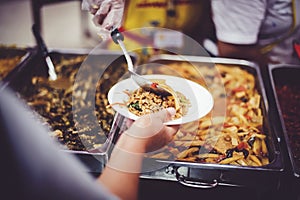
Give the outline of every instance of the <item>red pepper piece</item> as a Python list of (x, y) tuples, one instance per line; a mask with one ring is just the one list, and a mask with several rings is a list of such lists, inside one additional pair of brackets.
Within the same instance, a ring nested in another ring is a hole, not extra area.
[(297, 53), (298, 58), (300, 59), (300, 46), (299, 42), (294, 41), (293, 45), (296, 53)]
[(152, 89), (153, 88), (157, 88), (158, 84), (159, 83), (155, 83), (155, 82), (151, 84)]
[(235, 125), (231, 124), (225, 122), (223, 125), (224, 128), (226, 128), (234, 126)]
[(245, 142), (241, 142), (241, 144), (240, 142), (236, 148), (240, 151), (244, 149), (247, 149), (248, 148), (248, 144)]
[(232, 90), (234, 93), (239, 92), (246, 91), (246, 88), (244, 86), (240, 86), (236, 88), (235, 88)]

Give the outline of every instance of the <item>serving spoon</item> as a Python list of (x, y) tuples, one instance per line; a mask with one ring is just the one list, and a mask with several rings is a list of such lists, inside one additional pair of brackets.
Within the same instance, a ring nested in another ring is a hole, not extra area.
[(70, 87), (72, 85), (69, 79), (67, 78), (62, 77), (58, 77), (57, 73), (55, 72), (55, 68), (53, 63), (49, 55), (49, 53), (44, 41), (40, 33), (35, 24), (33, 24), (32, 29), (32, 31), (36, 40), (38, 46), (40, 51), (41, 51), (43, 57), (48, 68), (48, 72), (49, 78), (48, 82), (51, 87), (58, 89), (66, 89)]
[(134, 69), (132, 60), (128, 52), (125, 47), (124, 42), (123, 44), (124, 38), (124, 36), (120, 33), (118, 29), (114, 29), (111, 33), (112, 40), (121, 47), (122, 50), (124, 54), (127, 63), (129, 74), (130, 72), (131, 77), (138, 86), (147, 91), (149, 91), (162, 96), (168, 96), (173, 95), (173, 92), (166, 89), (162, 87), (161, 86), (158, 82), (154, 82), (148, 79), (147, 79), (140, 75), (136, 73)]

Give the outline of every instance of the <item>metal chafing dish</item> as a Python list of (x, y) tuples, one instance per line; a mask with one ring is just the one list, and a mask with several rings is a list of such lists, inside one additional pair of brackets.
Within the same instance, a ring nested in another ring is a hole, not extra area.
[(286, 142), (285, 146), (289, 157), (288, 161), (291, 167), (291, 170), (294, 176), (298, 178), (300, 177), (300, 131), (299, 110), (300, 106), (299, 102), (300, 94), (299, 90), (300, 88), (300, 82), (299, 78), (300, 74), (300, 65), (279, 64), (277, 65), (270, 65), (268, 69), (269, 69), (269, 73), (273, 95), (274, 95), (274, 109), (276, 112), (278, 118), (274, 120), (281, 122), (277, 123), (278, 129), (277, 127), (278, 135)]
[[(32, 108), (43, 123), (50, 131), (50, 135), (57, 139), (61, 144), (62, 150), (75, 155), (87, 166), (90, 173), (100, 174), (108, 159), (107, 153), (110, 149), (111, 144), (115, 132), (118, 132), (118, 127), (113, 125), (116, 121), (120, 121), (117, 116), (114, 119), (114, 110), (105, 107), (109, 104), (106, 99), (107, 93), (111, 86), (121, 78), (125, 73), (127, 69), (125, 58), (121, 52), (96, 49), (49, 49), (49, 55), (53, 61), (58, 75), (66, 79), (71, 80), (73, 84), (70, 88), (52, 88), (49, 84), (47, 69), (42, 56), (37, 52), (32, 60), (22, 65), (22, 71), (15, 74), (8, 82), (8, 87), (12, 88), (17, 94), (21, 98)], [(135, 55), (131, 54), (134, 63), (135, 61)]]
[[(242, 186), (253, 187), (263, 189), (279, 187), (280, 177), (284, 169), (283, 159), (279, 143), (280, 143), (280, 139), (275, 133), (272, 126), (270, 125), (269, 106), (259, 68), (255, 63), (242, 60), (219, 58), (215, 58), (192, 56), (164, 55), (160, 55), (151, 57), (149, 64), (149, 69), (138, 69), (143, 74), (160, 72), (155, 70), (155, 66), (164, 66), (168, 71), (168, 65), (185, 62), (191, 63), (196, 66), (205, 66), (212, 67), (216, 64), (224, 65), (228, 67), (237, 66), (253, 75), (255, 78), (255, 86), (261, 96), (260, 108), (262, 109), (263, 121), (263, 130), (266, 135), (266, 141), (268, 148), (269, 163), (261, 166), (242, 166), (212, 163), (190, 162), (182, 160), (171, 160), (152, 157), (145, 159), (144, 166), (145, 171), (141, 175), (141, 179), (176, 181), (187, 186), (201, 188), (212, 188), (218, 186)], [(188, 76), (188, 74), (185, 74), (187, 79), (196, 79), (197, 77)], [(118, 127), (122, 127), (123, 122), (115, 123)], [(173, 70), (173, 75), (179, 73)], [(118, 137), (118, 133), (114, 136)], [(120, 128), (120, 133), (123, 131)]]
[(2, 81), (4, 85), (6, 85), (8, 80), (12, 78), (15, 74), (20, 72), (21, 70), (21, 66), (25, 63), (29, 61), (34, 54), (34, 49), (30, 48), (25, 48), (10, 46), (0, 46), (0, 81)]

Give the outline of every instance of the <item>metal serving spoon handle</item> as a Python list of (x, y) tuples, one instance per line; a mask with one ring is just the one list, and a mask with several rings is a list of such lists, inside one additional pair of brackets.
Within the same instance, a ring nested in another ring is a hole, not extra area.
[(127, 62), (128, 68), (129, 73), (130, 71), (131, 77), (131, 78), (135, 81), (137, 85), (144, 89), (144, 90), (153, 92), (159, 95), (164, 95), (166, 96), (171, 95), (170, 93), (161, 87), (160, 87), (158, 83), (155, 83), (150, 80), (147, 79), (136, 73), (134, 70), (133, 64), (131, 58), (128, 53), (123, 42), (124, 40), (124, 36), (120, 33), (118, 29), (114, 29), (111, 33), (112, 40), (117, 44), (120, 45), (121, 48), (125, 56)]

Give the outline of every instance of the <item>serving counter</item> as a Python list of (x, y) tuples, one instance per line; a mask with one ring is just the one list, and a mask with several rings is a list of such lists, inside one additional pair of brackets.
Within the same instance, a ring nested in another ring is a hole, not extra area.
[[(295, 196), (296, 190), (290, 191), (286, 185), (292, 183), (296, 188), (299, 181), (299, 168), (297, 151), (300, 140), (297, 132), (289, 136), (290, 126), (294, 132), (300, 127), (296, 117), (291, 123), (285, 121), (292, 112), (292, 117), (297, 115), (297, 110), (286, 111), (284, 101), (280, 95), (282, 90), (292, 95), (289, 86), (282, 86), (287, 80), (291, 81), (292, 88), (300, 85), (297, 81), (298, 66), (278, 66), (270, 69), (270, 78), (273, 91), (266, 87), (259, 67), (254, 63), (244, 60), (161, 54), (150, 58), (149, 62), (136, 69), (142, 74), (161, 74), (179, 76), (195, 82), (205, 87), (212, 93), (215, 104), (213, 110), (206, 116), (194, 122), (182, 124), (173, 141), (166, 147), (156, 152), (152, 152), (145, 157), (141, 179), (141, 196), (145, 199), (156, 196), (153, 192), (151, 196), (147, 188), (156, 188), (158, 184), (163, 188), (173, 187), (185, 193), (196, 194), (200, 191), (208, 196), (215, 192), (228, 194), (230, 190), (243, 194), (253, 190), (255, 194), (251, 199), (259, 198), (265, 194), (280, 199), (281, 195), (287, 192), (287, 196)], [(31, 53), (19, 62), (18, 67), (3, 81), (4, 85), (12, 88), (20, 98), (24, 100), (33, 111), (50, 130), (49, 134), (60, 142), (62, 150), (76, 155), (88, 168), (90, 173), (97, 176), (101, 173), (106, 164), (113, 146), (124, 129), (125, 118), (114, 111), (109, 105), (107, 98), (108, 91), (117, 82), (128, 77), (126, 62), (123, 55), (119, 52), (98, 50), (80, 49), (51, 49), (49, 55), (53, 59), (55, 68), (59, 76), (71, 83), (70, 88), (55, 88), (49, 83), (46, 65), (38, 51), (32, 48)], [(180, 195), (173, 191), (173, 199), (178, 199)], [(172, 192), (169, 188), (164, 190), (169, 196)], [(137, 56), (132, 53), (132, 59), (137, 62)], [(281, 79), (292, 76), (296, 78)], [(208, 187), (213, 190), (205, 191)]]

